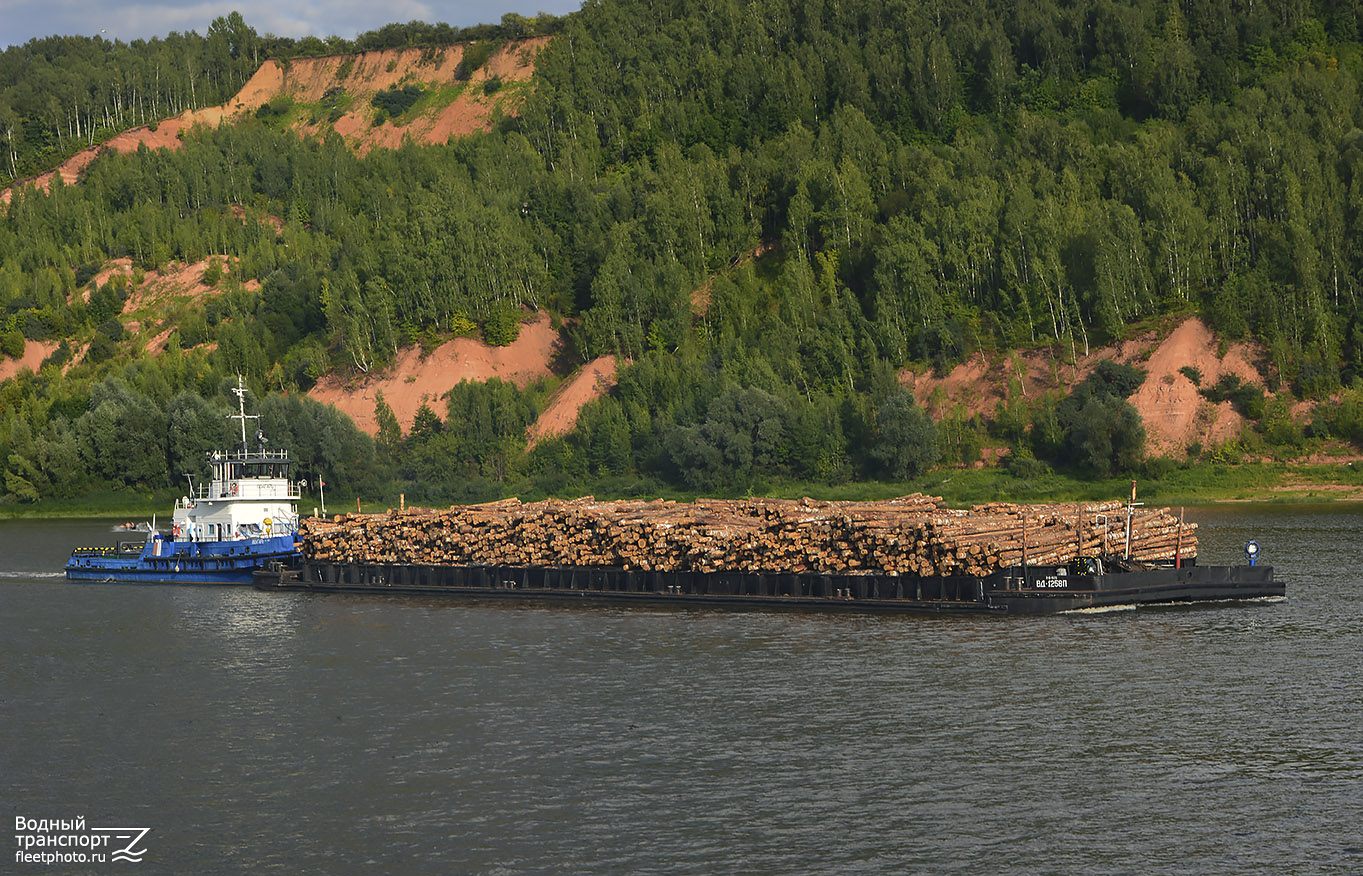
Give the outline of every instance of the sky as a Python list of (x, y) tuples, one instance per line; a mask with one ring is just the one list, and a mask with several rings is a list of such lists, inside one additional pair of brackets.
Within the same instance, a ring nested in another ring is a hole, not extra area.
[(257, 33), (294, 37), (335, 35), (347, 39), (389, 23), (413, 21), (444, 22), (457, 26), (499, 22), (505, 12), (531, 16), (541, 11), (561, 15), (580, 8), (582, 0), (445, 0), (441, 3), (412, 0), (230, 0), (215, 2), (162, 3), (131, 0), (0, 0), (0, 48), (22, 44), (33, 38), (54, 35), (97, 35), (125, 41), (164, 35), (172, 31), (205, 33), (212, 20), (238, 10)]

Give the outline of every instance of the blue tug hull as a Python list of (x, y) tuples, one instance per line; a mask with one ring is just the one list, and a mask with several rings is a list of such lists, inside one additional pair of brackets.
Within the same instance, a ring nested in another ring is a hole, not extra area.
[(140, 545), (125, 543), (113, 547), (77, 548), (65, 566), (66, 579), (70, 581), (100, 583), (171, 584), (251, 584), (254, 571), (297, 562), (300, 557), (294, 534), (225, 541), (180, 541), (158, 534)]

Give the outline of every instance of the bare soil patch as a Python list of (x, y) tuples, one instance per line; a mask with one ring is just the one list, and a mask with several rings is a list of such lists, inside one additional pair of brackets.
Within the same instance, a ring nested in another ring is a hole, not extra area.
[(547, 313), (540, 312), (533, 321), (523, 325), (516, 341), (505, 347), (493, 347), (473, 338), (455, 338), (443, 344), (423, 358), (419, 348), (408, 348), (400, 352), (395, 363), (383, 372), (347, 381), (336, 375), (326, 375), (308, 394), (311, 398), (331, 404), (352, 418), (361, 429), (372, 435), (377, 434), (374, 412), (377, 391), (381, 391), (404, 429), (410, 428), (417, 410), (424, 401), (443, 417), (445, 408), (439, 399), (461, 381), (485, 381), (493, 377), (510, 380), (522, 388), (535, 380), (551, 375), (551, 365), (561, 345), (560, 333), (552, 328)]
[(1094, 348), (1074, 361), (1057, 347), (990, 356), (983, 353), (975, 354), (943, 376), (906, 370), (900, 373), (900, 381), (914, 392), (916, 399), (937, 418), (956, 410), (969, 416), (990, 416), (1016, 392), (1028, 400), (1052, 390), (1070, 390), (1091, 373), (1100, 361), (1112, 360), (1127, 364), (1138, 362), (1155, 343), (1158, 337), (1153, 331), (1109, 347)]
[[(164, 321), (172, 304), (181, 299), (198, 300), (223, 293), (224, 286), (221, 279), (216, 287), (203, 282), (205, 273), (211, 262), (217, 262), (224, 278), (230, 277), (234, 261), (228, 256), (212, 256), (204, 260), (192, 263), (171, 263), (163, 270), (144, 271), (141, 284), (133, 285), (122, 310), (122, 316), (137, 315), (137, 319), (124, 320), (124, 326), (132, 335), (145, 331), (148, 335), (142, 345), (146, 352), (156, 354), (165, 350), (165, 343), (174, 327), (165, 325)], [(113, 277), (124, 276), (131, 286), (136, 278), (132, 258), (123, 257), (109, 262), (96, 274), (92, 282), (96, 286), (107, 284)], [(251, 291), (259, 290), (259, 280), (249, 280), (241, 287)], [(80, 292), (84, 300), (89, 301), (89, 287)]]
[(42, 342), (27, 340), (23, 356), (18, 359), (0, 357), (0, 382), (15, 376), (26, 368), (36, 373), (44, 360), (58, 348), (58, 343)]
[(527, 429), (528, 447), (533, 448), (539, 441), (569, 433), (576, 424), (579, 412), (584, 405), (610, 391), (617, 384), (616, 373), (619, 361), (614, 354), (597, 358), (583, 366), (553, 395), (535, 422)]
[[(161, 306), (178, 297), (186, 297), (195, 300), (223, 293), (222, 281), (216, 286), (211, 286), (204, 282), (204, 275), (211, 262), (216, 261), (220, 267), (224, 278), (229, 277), (233, 266), (231, 258), (224, 256), (211, 256), (207, 259), (192, 263), (172, 263), (162, 271), (150, 271), (146, 273), (143, 283), (134, 290), (125, 303), (123, 310), (124, 314)], [(243, 288), (254, 291), (260, 287), (259, 280), (250, 280), (243, 284)]]
[(1218, 339), (1200, 319), (1192, 318), (1177, 326), (1142, 365), (1148, 371), (1145, 382), (1130, 399), (1146, 425), (1148, 451), (1165, 456), (1182, 456), (1193, 443), (1221, 443), (1237, 435), (1245, 423), (1228, 402), (1213, 404), (1200, 395), (1199, 388), (1181, 369), (1190, 367), (1202, 373), (1202, 386), (1214, 384), (1225, 374), (1234, 374), (1244, 382), (1262, 387), (1264, 381), (1250, 362), (1252, 352), (1246, 344), (1231, 346), (1223, 356), (1218, 356)]
[(1191, 444), (1215, 445), (1234, 438), (1245, 424), (1228, 402), (1213, 404), (1200, 395), (1199, 389), (1181, 369), (1189, 365), (1201, 372), (1201, 386), (1214, 384), (1225, 374), (1234, 374), (1244, 382), (1262, 387), (1264, 382), (1252, 363), (1258, 351), (1249, 344), (1232, 344), (1219, 356), (1220, 341), (1200, 319), (1190, 317), (1176, 325), (1167, 335), (1152, 331), (1112, 346), (1094, 349), (1072, 362), (1057, 348), (994, 356), (978, 353), (940, 377), (929, 373), (902, 372), (899, 379), (936, 418), (955, 411), (965, 414), (990, 416), (1016, 392), (1028, 400), (1050, 390), (1071, 390), (1105, 359), (1139, 366), (1148, 372), (1145, 381), (1130, 399), (1146, 425), (1148, 451), (1158, 455), (1183, 456)]

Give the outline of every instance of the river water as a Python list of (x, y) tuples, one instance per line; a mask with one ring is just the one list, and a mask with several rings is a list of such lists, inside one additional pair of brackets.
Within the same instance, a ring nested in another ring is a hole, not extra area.
[(1250, 506), (1199, 510), (1202, 563), (1235, 562), (1251, 536), (1290, 586), (1287, 602), (1006, 619), (525, 605), (406, 596), (280, 594), (233, 588), (66, 584), (59, 568), (73, 545), (112, 542), (108, 523), (59, 521), (0, 522), (0, 797), (6, 818), (85, 818), (88, 826), (149, 826), (142, 864), (48, 865), (13, 862), (15, 839), (0, 858), (1, 872), (382, 873), (1363, 873), (1363, 625), (1358, 621), (1363, 510), (1356, 506)]

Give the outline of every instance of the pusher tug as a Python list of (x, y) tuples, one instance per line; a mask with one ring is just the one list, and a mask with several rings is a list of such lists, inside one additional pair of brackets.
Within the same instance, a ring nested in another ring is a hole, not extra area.
[(244, 400), (247, 391), (240, 376), (233, 391), (238, 397), (239, 413), (230, 417), (240, 422), (241, 442), (237, 450), (213, 452), (210, 457), (211, 480), (176, 502), (171, 533), (158, 532), (154, 522), (144, 541), (121, 541), (110, 547), (84, 547), (74, 550), (64, 569), (68, 580), (84, 582), (199, 584), (250, 584), (254, 571), (294, 563), (299, 559), (297, 536), (299, 485), (289, 479), (292, 463), (286, 450), (267, 450), (264, 434), (257, 429), (254, 450), (247, 442), (246, 420), (259, 418), (245, 413)]

